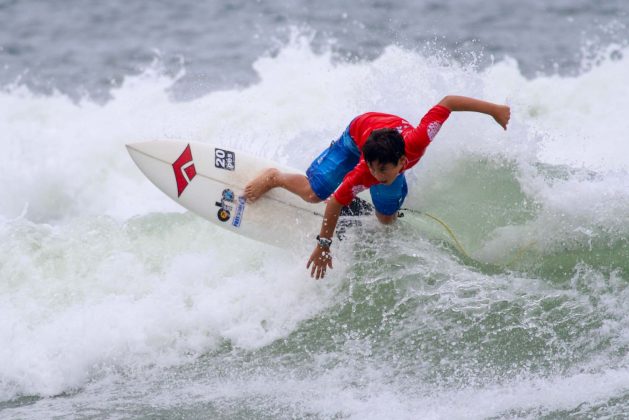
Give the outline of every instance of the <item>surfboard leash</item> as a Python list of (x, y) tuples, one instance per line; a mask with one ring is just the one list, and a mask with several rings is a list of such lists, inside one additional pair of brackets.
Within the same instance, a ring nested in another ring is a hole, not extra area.
[[(399, 211), (407, 211), (414, 214), (426, 216), (441, 225), (445, 229), (449, 236), (453, 241), (457, 250), (466, 257), (474, 261), (480, 262), (470, 256), (457, 238), (453, 230), (441, 219), (436, 216), (429, 213), (408, 208), (403, 208)], [(538, 241), (532, 240), (524, 246), (519, 248), (513, 257), (505, 264), (502, 266), (508, 267), (514, 264), (518, 261), (523, 258), (524, 254), (532, 248)], [(403, 217), (403, 213), (398, 213), (398, 217)]]
[(405, 211), (416, 214), (425, 216), (431, 219), (441, 225), (445, 229), (447, 233), (453, 241), (458, 251), (462, 253), (467, 258), (475, 261), (475, 259), (469, 255), (456, 236), (453, 230), (449, 226), (449, 225), (439, 218), (429, 213), (408, 208), (402, 208), (401, 211)]

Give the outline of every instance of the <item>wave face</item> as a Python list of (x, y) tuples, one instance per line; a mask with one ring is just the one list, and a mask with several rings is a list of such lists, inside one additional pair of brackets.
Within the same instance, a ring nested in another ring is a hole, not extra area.
[[(3, 152), (0, 156), (0, 361), (0, 409), (14, 418), (56, 415), (186, 415), (192, 417), (511, 418), (612, 416), (629, 411), (629, 314), (629, 149), (626, 111), (629, 107), (629, 50), (620, 46), (601, 50), (599, 60), (576, 75), (524, 77), (515, 59), (504, 59), (481, 69), (441, 56), (389, 46), (374, 60), (346, 62), (328, 52), (314, 52), (308, 39), (298, 36), (274, 55), (261, 56), (252, 64), (258, 81), (236, 89), (219, 89), (187, 101), (174, 100), (171, 89), (183, 75), (168, 76), (156, 65), (111, 89), (109, 101), (74, 100), (60, 93), (40, 94), (16, 85), (0, 90), (0, 124)], [(220, 230), (178, 207), (143, 178), (126, 153), (124, 143), (157, 138), (210, 139), (302, 170), (359, 113), (375, 110), (399, 114), (414, 123), (446, 94), (462, 94), (511, 104), (514, 116), (506, 133), (484, 115), (454, 113), (411, 176), (406, 206), (436, 215), (450, 226), (473, 259), (464, 258), (448, 240), (424, 236), (417, 223), (434, 223), (410, 215), (389, 229), (370, 224), (354, 231), (335, 255), (335, 268), (326, 281), (311, 281), (304, 267), (311, 244), (297, 244), (292, 252), (273, 249)]]

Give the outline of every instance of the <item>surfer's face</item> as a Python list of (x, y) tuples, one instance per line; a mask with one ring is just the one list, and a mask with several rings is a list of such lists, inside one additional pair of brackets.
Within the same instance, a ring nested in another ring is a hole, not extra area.
[(374, 161), (367, 164), (369, 169), (371, 173), (379, 182), (383, 184), (388, 185), (392, 184), (404, 168), (407, 161), (407, 157), (402, 156), (397, 164), (388, 163), (382, 164), (378, 161)]

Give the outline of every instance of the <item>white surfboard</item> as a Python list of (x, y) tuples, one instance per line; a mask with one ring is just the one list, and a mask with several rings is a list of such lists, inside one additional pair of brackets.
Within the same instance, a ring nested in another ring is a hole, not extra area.
[(162, 140), (128, 144), (127, 149), (134, 161), (148, 179), (171, 198), (186, 208), (213, 223), (241, 235), (267, 243), (288, 248), (309, 238), (314, 238), (320, 230), (325, 203), (312, 204), (289, 192), (280, 188), (273, 189), (254, 203), (247, 203), (243, 196), (244, 186), (265, 168), (274, 167), (286, 172), (302, 173), (297, 170), (280, 167), (276, 163), (255, 157), (244, 152), (208, 143)]

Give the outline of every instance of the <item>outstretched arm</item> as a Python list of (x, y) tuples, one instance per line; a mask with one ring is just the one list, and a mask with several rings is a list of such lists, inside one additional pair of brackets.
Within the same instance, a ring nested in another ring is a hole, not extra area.
[[(317, 244), (308, 261), (307, 266), (308, 269), (312, 263), (311, 276), (317, 279), (324, 278), (327, 268), (332, 268), (332, 256), (329, 247), (323, 247)], [(323, 238), (332, 239), (342, 209), (342, 205), (332, 196), (327, 203), (319, 236)]]
[(498, 124), (506, 130), (510, 117), (510, 108), (505, 105), (501, 105), (468, 97), (450, 95), (445, 97), (440, 101), (439, 105), (443, 106), (453, 111), (470, 111), (482, 113), (492, 116)]

